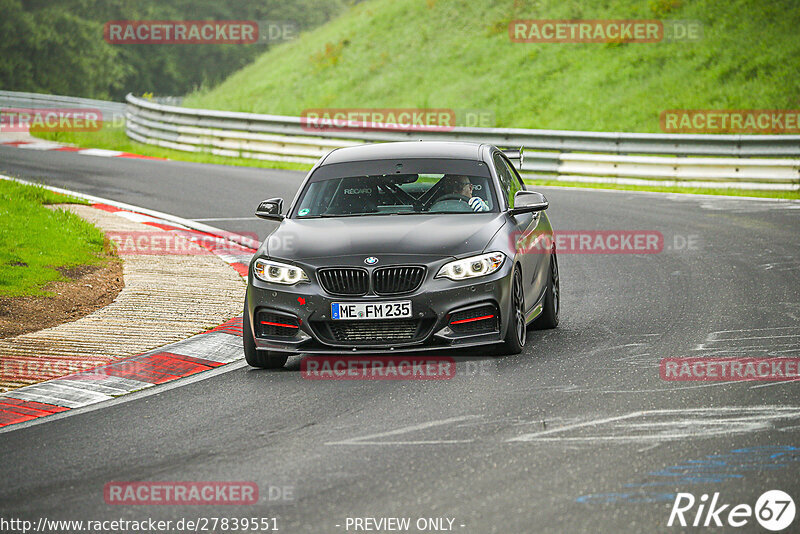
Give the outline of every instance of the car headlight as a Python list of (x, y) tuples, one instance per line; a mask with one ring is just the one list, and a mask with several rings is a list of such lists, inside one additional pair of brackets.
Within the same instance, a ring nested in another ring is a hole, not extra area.
[(506, 256), (501, 252), (492, 252), (455, 261), (445, 264), (439, 271), (435, 278), (444, 277), (456, 281), (484, 276), (496, 272), (502, 265)]
[(266, 282), (291, 285), (301, 282), (308, 282), (309, 280), (305, 272), (300, 268), (295, 266), (272, 261), (271, 260), (257, 259), (254, 265), (254, 273), (256, 277)]

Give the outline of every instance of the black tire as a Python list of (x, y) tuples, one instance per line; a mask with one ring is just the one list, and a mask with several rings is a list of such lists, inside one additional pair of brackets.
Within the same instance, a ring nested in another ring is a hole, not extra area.
[(282, 355), (263, 350), (257, 350), (255, 346), (255, 341), (252, 332), (248, 315), (248, 311), (247, 300), (245, 300), (243, 319), (243, 345), (246, 362), (253, 367), (265, 369), (275, 369), (283, 367), (288, 359), (288, 355)]
[(499, 353), (503, 355), (513, 355), (521, 353), (524, 347), (526, 341), (527, 331), (525, 319), (525, 314), (524, 291), (522, 285), (522, 278), (520, 269), (516, 266), (513, 276), (511, 289), (510, 308), (508, 314), (509, 322), (503, 344), (500, 349)]
[(560, 281), (557, 258), (554, 250), (551, 256), (550, 269), (543, 310), (539, 317), (533, 323), (534, 328), (539, 329), (550, 329), (555, 328), (559, 324), (560, 306)]

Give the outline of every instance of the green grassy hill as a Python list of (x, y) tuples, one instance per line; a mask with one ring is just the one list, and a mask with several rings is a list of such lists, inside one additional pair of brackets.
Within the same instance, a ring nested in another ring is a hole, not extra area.
[[(800, 8), (795, 0), (734, 0), (726, 3), (715, 0), (605, 0), (585, 6), (576, 1), (551, 0), (478, 2), (473, 0), (372, 0), (352, 6), (345, 14), (290, 43), (274, 48), (212, 90), (190, 95), (183, 105), (202, 108), (295, 115), (310, 107), (395, 107), (476, 108), (494, 111), (497, 126), (606, 131), (659, 132), (659, 113), (666, 109), (800, 109)], [(702, 21), (704, 34), (700, 42), (571, 44), (509, 42), (508, 21), (519, 18), (540, 19), (692, 19)]]

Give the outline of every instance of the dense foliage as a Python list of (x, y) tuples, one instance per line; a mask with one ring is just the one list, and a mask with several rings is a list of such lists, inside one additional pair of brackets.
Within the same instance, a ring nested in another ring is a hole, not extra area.
[(109, 20), (251, 20), (292, 21), (302, 30), (322, 24), (341, 11), (343, 0), (263, 0), (259, 1), (215, 0), (0, 0), (0, 89), (26, 91), (120, 100), (127, 92), (163, 95), (182, 95), (192, 90), (213, 85), (253, 60), (267, 49), (265, 44), (243, 45), (162, 45), (154, 44), (112, 45), (103, 39), (103, 26)]

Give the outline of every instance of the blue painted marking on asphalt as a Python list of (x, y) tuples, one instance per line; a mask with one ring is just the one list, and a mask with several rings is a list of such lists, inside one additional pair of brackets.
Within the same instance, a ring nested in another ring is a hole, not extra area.
[(800, 448), (789, 446), (764, 446), (731, 450), (728, 454), (708, 455), (704, 460), (693, 460), (647, 474), (657, 479), (641, 483), (625, 484), (623, 488), (633, 490), (629, 492), (602, 493), (585, 495), (577, 498), (576, 502), (591, 504), (605, 504), (622, 502), (631, 503), (644, 503), (673, 502), (676, 496), (675, 492), (634, 491), (644, 489), (665, 486), (673, 488), (677, 486), (704, 484), (719, 484), (727, 480), (744, 478), (746, 472), (759, 471), (772, 471), (784, 469), (789, 463), (800, 462)]

